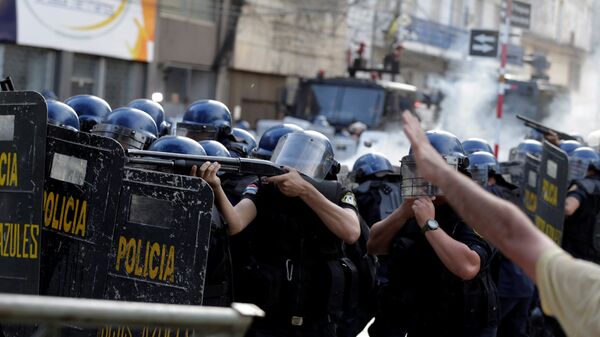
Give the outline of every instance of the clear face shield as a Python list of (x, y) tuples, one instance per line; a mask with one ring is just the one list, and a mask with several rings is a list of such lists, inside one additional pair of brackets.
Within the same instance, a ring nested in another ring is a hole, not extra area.
[(90, 133), (114, 139), (120, 143), (125, 150), (130, 149), (135, 149), (142, 150), (147, 148), (155, 139), (155, 138), (125, 127), (108, 124), (96, 124)]
[(589, 160), (578, 158), (569, 158), (569, 164), (568, 179), (569, 181), (573, 180), (582, 179), (586, 177), (588, 170), (590, 162)]
[(482, 165), (478, 165), (476, 166), (471, 168), (470, 171), (471, 177), (473, 181), (474, 181), (481, 186), (487, 186), (489, 177), (489, 168), (487, 165), (483, 166)]
[(291, 133), (281, 137), (271, 157), (271, 161), (278, 165), (291, 167), (312, 178), (318, 180), (323, 180), (331, 170), (335, 162), (333, 155), (328, 149), (327, 144), (322, 140), (303, 133)]
[[(401, 161), (402, 187), (402, 197), (410, 199), (426, 196), (442, 196), (443, 192), (438, 187), (433, 185), (419, 175), (415, 161), (412, 155), (404, 156)], [(459, 158), (450, 156), (444, 157), (448, 165), (452, 166), (456, 170), (458, 170)]]
[(217, 127), (210, 125), (204, 125), (195, 123), (179, 122), (176, 127), (176, 135), (185, 137), (190, 138), (196, 141), (209, 140), (217, 140), (219, 131)]

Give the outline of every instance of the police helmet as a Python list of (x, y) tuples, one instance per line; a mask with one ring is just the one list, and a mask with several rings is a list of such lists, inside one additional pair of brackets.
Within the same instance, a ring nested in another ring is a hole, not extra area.
[(493, 154), (493, 150), (488, 142), (482, 139), (478, 138), (470, 138), (462, 142), (462, 145), (464, 150), (467, 155), (469, 155), (472, 153), (479, 151), (484, 151)]
[(188, 106), (183, 118), (182, 122), (177, 123), (177, 135), (188, 137), (197, 141), (206, 140), (219, 140), (231, 134), (232, 124), (231, 114), (226, 105), (218, 101), (212, 100), (199, 100)]
[(110, 106), (106, 101), (99, 97), (92, 95), (76, 95), (78, 96), (73, 96), (65, 100), (65, 104), (69, 105), (76, 112), (79, 117), (80, 126), (80, 130), (84, 132), (88, 132), (97, 124), (101, 123), (105, 117), (109, 115), (112, 111)]
[(242, 129), (247, 131), (251, 130), (251, 127), (249, 122), (245, 120), (241, 119), (238, 119), (235, 123), (235, 128), (237, 128)]
[(600, 130), (595, 130), (588, 134), (586, 141), (587, 141), (588, 146), (592, 148), (597, 151), (600, 151)]
[[(466, 172), (468, 167), (469, 160), (464, 151), (460, 140), (453, 134), (449, 132), (440, 130), (426, 131), (426, 135), (430, 143), (434, 148), (445, 160), (447, 164), (462, 172)], [(404, 198), (414, 198), (422, 196), (430, 196), (443, 195), (440, 189), (431, 184), (421, 177), (417, 171), (416, 163), (412, 155), (412, 147), (408, 155), (402, 158), (401, 162), (402, 184), (402, 193)]]
[(483, 186), (487, 184), (488, 178), (492, 175), (500, 172), (499, 165), (496, 159), (492, 154), (485, 151), (477, 151), (469, 154), (469, 162), (468, 171), (471, 175), (471, 178), (479, 184)]
[(205, 151), (207, 156), (220, 157), (232, 157), (230, 153), (226, 147), (222, 144), (216, 141), (212, 140), (204, 140), (199, 142), (199, 143), (203, 148)]
[(159, 135), (165, 135), (168, 129), (167, 124), (164, 117), (165, 113), (163, 107), (158, 103), (152, 100), (148, 99), (136, 99), (128, 103), (128, 107), (138, 109), (145, 112), (150, 115), (155, 122), (158, 130)]
[(129, 107), (121, 107), (113, 111), (102, 123), (98, 124), (92, 129), (92, 133), (115, 139), (126, 149), (146, 149), (158, 136), (157, 126), (151, 116), (141, 110)]
[(317, 126), (324, 127), (324, 128), (329, 127), (330, 127), (330, 123), (328, 121), (326, 116), (321, 114), (316, 116), (315, 117), (312, 123)]
[(535, 129), (530, 128), (526, 134), (524, 138), (527, 139), (535, 140), (541, 142), (544, 138), (544, 134), (543, 134)]
[(250, 157), (252, 153), (257, 146), (256, 140), (252, 134), (245, 130), (239, 128), (235, 128), (232, 130), (232, 134), (225, 138), (222, 142), (225, 146), (230, 152), (233, 157), (243, 158)]
[(393, 173), (393, 167), (389, 160), (381, 153), (371, 153), (360, 156), (354, 163), (352, 171), (355, 175), (358, 180), (371, 176), (375, 176), (380, 177), (385, 175), (389, 173)]
[(592, 168), (599, 172), (600, 172), (600, 155), (590, 147), (579, 147), (572, 152), (569, 158), (569, 179), (572, 180), (585, 178), (587, 175), (588, 169)]
[(280, 124), (272, 127), (266, 130), (260, 138), (258, 146), (255, 150), (252, 155), (256, 158), (269, 160), (280, 138), (285, 135), (292, 132), (303, 131), (303, 128), (294, 124)]
[(538, 141), (530, 139), (527, 139), (520, 142), (516, 148), (511, 154), (510, 161), (516, 161), (524, 163), (526, 155), (529, 154), (537, 158), (541, 158), (542, 148), (542, 143)]
[(562, 150), (569, 156), (576, 149), (583, 146), (581, 143), (575, 140), (564, 140), (560, 142), (559, 146), (561, 150)]
[(340, 165), (334, 158), (333, 148), (328, 138), (322, 134), (316, 131), (311, 130), (309, 131), (298, 131), (286, 134), (281, 137), (272, 155), (271, 161), (278, 165), (291, 167), (308, 176), (317, 180), (321, 180), (333, 174), (334, 175), (339, 172)]
[(152, 143), (148, 149), (150, 151), (154, 151), (163, 152), (184, 154), (191, 155), (199, 155), (206, 156), (207, 154), (203, 147), (197, 142), (189, 138), (185, 137), (170, 135), (161, 137)]
[(48, 123), (54, 125), (64, 127), (74, 131), (79, 131), (80, 127), (79, 120), (77, 114), (71, 107), (64, 103), (58, 101), (52, 100), (47, 100), (48, 114)]

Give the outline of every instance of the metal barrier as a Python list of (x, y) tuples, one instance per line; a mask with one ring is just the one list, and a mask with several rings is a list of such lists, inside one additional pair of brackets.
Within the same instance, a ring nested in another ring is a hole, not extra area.
[(34, 336), (59, 336), (61, 326), (70, 324), (79, 326), (94, 327), (107, 325), (114, 326), (143, 327), (147, 326), (171, 328), (177, 327), (193, 329), (193, 336), (224, 336), (239, 337), (243, 336), (254, 318), (264, 316), (264, 312), (253, 304), (235, 303), (229, 308), (132, 302), (41, 296), (5, 294), (0, 294), (0, 323), (25, 324), (41, 323)]

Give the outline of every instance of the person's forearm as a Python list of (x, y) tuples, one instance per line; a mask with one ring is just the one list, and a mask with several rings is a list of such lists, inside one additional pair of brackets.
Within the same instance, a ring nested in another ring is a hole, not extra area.
[(360, 235), (360, 226), (358, 218), (354, 212), (350, 212), (330, 201), (317, 190), (314, 186), (307, 184), (306, 191), (299, 196), (317, 215), (320, 218), (330, 231), (345, 242), (351, 244), (357, 241)]
[(474, 278), (480, 270), (480, 263), (481, 261), (479, 255), (468, 247), (465, 244), (455, 240), (440, 228), (441, 229), (426, 232), (425, 235), (428, 241), (446, 268), (463, 280), (469, 280)]
[(228, 227), (229, 234), (232, 235), (239, 233), (244, 227), (240, 217), (222, 189), (221, 186), (219, 186), (213, 190), (215, 198), (215, 202), (219, 211), (227, 223)]
[(443, 190), (448, 201), (456, 212), (461, 216), (464, 221), (486, 239), (498, 248), (510, 259), (522, 268), (535, 281), (535, 265), (543, 250), (555, 244), (535, 227), (523, 212), (510, 203), (494, 196), (463, 175), (447, 166), (438, 168), (444, 171), (439, 180), (434, 183)]
[(368, 253), (372, 255), (385, 255), (389, 254), (391, 242), (395, 236), (402, 228), (408, 219), (408, 217), (404, 215), (401, 208), (397, 208), (394, 212), (384, 219), (376, 223), (371, 227), (370, 236), (367, 245)]

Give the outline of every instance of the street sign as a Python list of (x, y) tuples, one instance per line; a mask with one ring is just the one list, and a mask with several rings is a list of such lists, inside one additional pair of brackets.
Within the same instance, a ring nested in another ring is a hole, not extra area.
[(524, 29), (529, 29), (531, 21), (531, 4), (523, 2), (512, 0), (511, 17), (511, 26)]
[(498, 31), (488, 30), (471, 30), (470, 42), (469, 47), (469, 55), (473, 56), (492, 57), (496, 58), (498, 51)]

